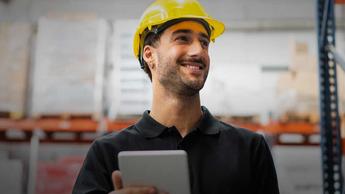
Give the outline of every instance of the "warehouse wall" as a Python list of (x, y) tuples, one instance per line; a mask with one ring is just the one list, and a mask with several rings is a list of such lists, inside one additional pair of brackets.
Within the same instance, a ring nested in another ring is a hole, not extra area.
[(0, 20), (6, 20), (7, 18), (8, 12), (4, 3), (2, 2), (0, 2)]
[[(307, 22), (314, 23), (315, 13), (315, 1), (305, 0), (275, 0), (255, 1), (249, 0), (245, 1), (231, 0), (214, 0), (212, 1), (204, 0), (199, 1), (204, 5), (211, 15), (226, 22), (227, 26), (234, 26), (234, 24), (241, 26), (241, 22), (249, 22), (258, 24), (258, 22), (269, 22), (260, 24), (265, 26), (271, 22), (276, 22), (276, 25), (280, 25), (278, 21), (282, 21), (303, 24)], [(27, 20), (36, 21), (40, 17), (48, 14), (52, 12), (91, 12), (107, 19), (135, 19), (139, 18), (143, 10), (152, 0), (98, 0), (100, 1), (87, 0), (12, 0), (10, 4), (0, 3), (0, 10), (5, 8), (8, 13), (0, 12), (0, 20), (6, 19), (13, 20)], [(345, 15), (344, 7), (337, 6), (337, 17), (344, 19)]]
[[(316, 35), (313, 27), (315, 23), (315, 2), (310, 0), (294, 1), (289, 0), (243, 1), (226, 1), (225, 6), (223, 1), (202, 1), (209, 13), (224, 21), (228, 27), (228, 31), (216, 41), (216, 44), (212, 44), (210, 51), (212, 60), (212, 71), (203, 93), (203, 104), (207, 106), (216, 114), (255, 115), (261, 115), (263, 122), (267, 121), (268, 115), (277, 108), (277, 101), (275, 94), (277, 79), (282, 72), (263, 72), (264, 67), (275, 67), (288, 68), (291, 63), (291, 43), (298, 41), (308, 44), (310, 54), (316, 56)], [(121, 25), (112, 26), (111, 22), (130, 19), (138, 19), (143, 9), (152, 1), (117, 0), (113, 1), (109, 0), (94, 1), (90, 0), (58, 0), (14, 0), (8, 4), (0, 3), (0, 9), (5, 11), (0, 13), (0, 21), (22, 21), (36, 24), (42, 16), (67, 13), (88, 16), (96, 15), (100, 18), (109, 21), (109, 28), (116, 31), (127, 26)], [(344, 42), (344, 31), (341, 24), (337, 34), (337, 46), (339, 51), (345, 55)], [(337, 6), (337, 13), (339, 24), (344, 18), (344, 6)], [(109, 62), (116, 70), (116, 65), (124, 63), (115, 59)], [(218, 90), (215, 86), (226, 88), (221, 96), (214, 92)], [(110, 51), (111, 57), (119, 57), (117, 51)], [(131, 40), (125, 43), (129, 49), (131, 46)], [(133, 25), (134, 27), (137, 20), (130, 20)], [(146, 101), (144, 107), (149, 107)], [(109, 90), (114, 89), (110, 84)], [(141, 112), (136, 109), (132, 112)], [(129, 25), (127, 29), (133, 29)], [(133, 57), (132, 63), (136, 63)], [(113, 103), (111, 99), (108, 105)], [(127, 106), (122, 110), (128, 110)]]

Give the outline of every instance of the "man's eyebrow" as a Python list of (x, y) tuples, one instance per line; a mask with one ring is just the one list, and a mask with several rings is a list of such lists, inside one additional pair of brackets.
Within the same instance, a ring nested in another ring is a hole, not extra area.
[[(192, 30), (186, 29), (180, 29), (175, 31), (171, 34), (173, 35), (180, 34), (180, 33), (191, 34), (192, 32)], [(201, 32), (198, 34), (204, 38), (209, 39), (210, 37), (205, 33)]]
[(191, 34), (192, 32), (192, 30), (184, 29), (180, 29), (175, 31), (171, 34), (173, 35), (180, 34), (180, 33)]
[(198, 34), (204, 38), (208, 39), (209, 41), (210, 37), (210, 36), (205, 33), (201, 32)]

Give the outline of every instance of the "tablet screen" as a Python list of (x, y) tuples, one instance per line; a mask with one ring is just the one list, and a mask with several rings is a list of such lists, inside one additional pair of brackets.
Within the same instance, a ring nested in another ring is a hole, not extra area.
[(182, 150), (163, 150), (161, 151), (124, 151), (120, 152), (118, 156), (119, 164), (119, 168), (121, 172), (123, 181), (125, 187), (129, 185), (143, 185), (154, 186), (160, 191), (167, 192), (170, 194), (190, 194), (190, 189), (187, 153)]

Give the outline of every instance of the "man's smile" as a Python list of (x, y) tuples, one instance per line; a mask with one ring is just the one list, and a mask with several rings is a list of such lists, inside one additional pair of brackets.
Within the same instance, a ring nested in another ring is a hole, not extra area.
[(201, 63), (191, 62), (186, 62), (181, 64), (183, 65), (181, 66), (184, 66), (188, 68), (196, 70), (200, 70), (204, 69), (205, 65)]

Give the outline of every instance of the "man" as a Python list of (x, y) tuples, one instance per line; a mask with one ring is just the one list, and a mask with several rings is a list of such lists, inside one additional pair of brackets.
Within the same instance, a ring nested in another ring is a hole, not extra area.
[(208, 16), (199, 3), (195, 0), (158, 0), (148, 7), (144, 13), (134, 39), (134, 53), (152, 82), (153, 94), (153, 103), (150, 111), (145, 111), (142, 117), (135, 125), (131, 126), (117, 134), (110, 134), (100, 138), (94, 142), (89, 151), (74, 187), (73, 194), (110, 193), (158, 193), (154, 186), (143, 186), (123, 187), (121, 174), (118, 170), (118, 162), (116, 157), (120, 151), (129, 150), (169, 150), (184, 149), (188, 154), (191, 188), (193, 194), (278, 194), (277, 178), (272, 158), (268, 147), (261, 135), (223, 123), (215, 119), (206, 108), (201, 106), (199, 92), (203, 87), (208, 74), (210, 62), (208, 50), (210, 40), (213, 40), (224, 32), (224, 24)]

